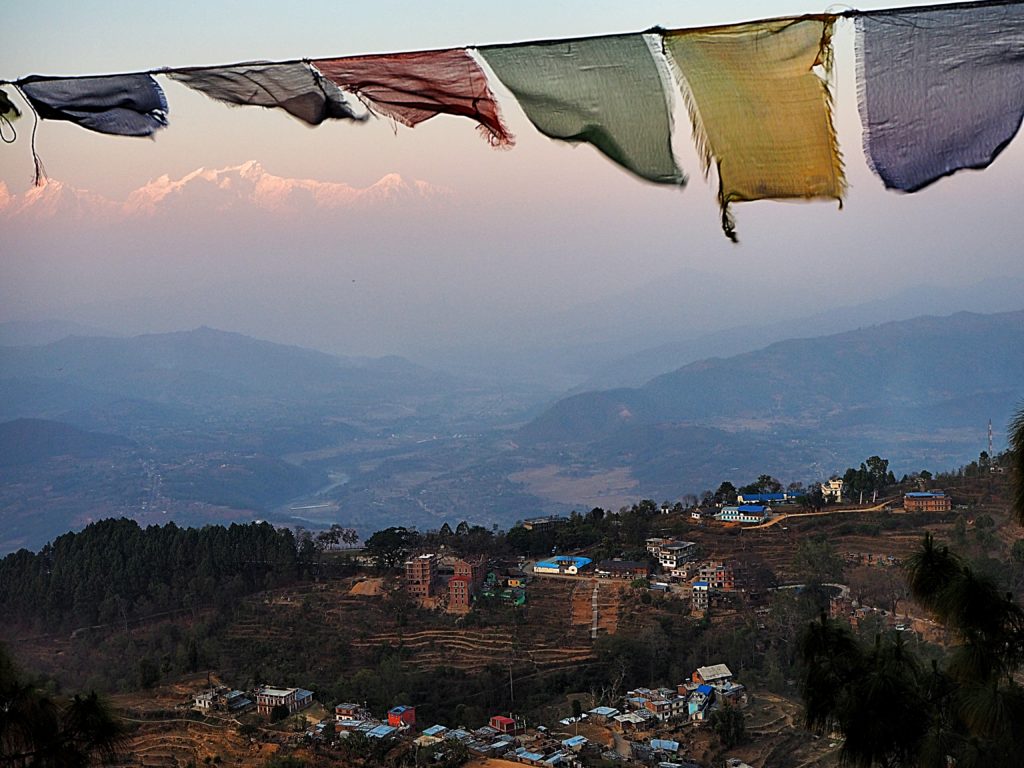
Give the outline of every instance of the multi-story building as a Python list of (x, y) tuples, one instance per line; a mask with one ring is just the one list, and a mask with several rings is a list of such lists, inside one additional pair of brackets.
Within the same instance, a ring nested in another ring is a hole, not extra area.
[(467, 577), (475, 587), (479, 587), (483, 582), (485, 574), (485, 560), (482, 556), (477, 558), (461, 559), (455, 560), (453, 564), (454, 574), (457, 577)]
[(466, 576), (455, 575), (448, 581), (448, 598), (447, 611), (451, 613), (460, 614), (464, 614), (469, 613), (471, 609), (473, 596), (475, 592), (471, 580)]
[(823, 497), (837, 503), (842, 503), (843, 499), (842, 495), (844, 486), (844, 481), (840, 478), (833, 478), (820, 486)]
[(433, 595), (437, 568), (437, 557), (433, 554), (421, 554), (411, 558), (405, 562), (405, 586), (410, 595), (420, 598), (425, 598)]
[(679, 565), (695, 558), (697, 545), (693, 542), (659, 538), (646, 539), (646, 550), (657, 558), (662, 568), (671, 570)]
[(342, 703), (335, 706), (335, 719), (341, 721), (360, 721), (364, 719), (365, 715), (361, 706), (355, 703)]
[(942, 490), (933, 490), (926, 492), (913, 492), (904, 494), (904, 509), (908, 512), (943, 512), (952, 510), (952, 499)]
[(291, 714), (306, 708), (312, 704), (313, 698), (313, 692), (299, 688), (289, 688), (285, 689), (268, 687), (263, 687), (256, 690), (258, 713), (265, 716), (270, 716), (276, 707), (282, 706)]
[(406, 705), (400, 705), (392, 708), (388, 712), (388, 725), (394, 728), (400, 728), (415, 725), (416, 719), (416, 714), (415, 707)]
[(735, 589), (735, 571), (732, 564), (722, 561), (707, 561), (700, 563), (696, 571), (696, 576), (699, 581), (707, 582), (710, 588), (722, 591), (731, 591)]
[(703, 613), (707, 611), (710, 601), (710, 586), (708, 582), (698, 580), (691, 583), (691, 601), (692, 611), (696, 613)]

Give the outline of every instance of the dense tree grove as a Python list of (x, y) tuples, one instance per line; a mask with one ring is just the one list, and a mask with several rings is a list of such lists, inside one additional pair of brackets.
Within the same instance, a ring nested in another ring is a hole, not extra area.
[(975, 572), (972, 567), (929, 536), (908, 564), (908, 584), (913, 597), (956, 635), (956, 644), (943, 663), (927, 663), (897, 635), (877, 636), (874, 643), (858, 641), (845, 626), (824, 619), (809, 626), (801, 643), (805, 666), (802, 686), (808, 725), (822, 732), (837, 729), (846, 736), (841, 754), (846, 762), (860, 766), (992, 766), (1017, 766), (1024, 751), (1024, 691), (1015, 679), (1024, 663), (1024, 611), (990, 579)]
[(174, 524), (141, 528), (135, 521), (110, 519), (92, 524), (80, 532), (62, 535), (36, 553), (22, 550), (0, 560), (0, 599), (7, 621), (53, 629), (126, 622), (162, 612), (227, 603), (245, 594), (294, 581), (309, 566), (311, 553), (302, 551), (290, 530), (279, 530), (266, 523), (183, 529)]
[(94, 693), (85, 696), (77, 695), (65, 700), (54, 698), (41, 690), (15, 668), (4, 647), (0, 645), (0, 765), (16, 768), (73, 768), (92, 764), (95, 758), (107, 762), (118, 757), (124, 746), (124, 728), (103, 701)]

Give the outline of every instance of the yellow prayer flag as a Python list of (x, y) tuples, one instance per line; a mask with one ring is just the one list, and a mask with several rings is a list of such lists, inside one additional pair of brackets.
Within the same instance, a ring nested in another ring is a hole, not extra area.
[(724, 231), (735, 241), (735, 227), (728, 209), (730, 202), (790, 198), (828, 198), (841, 200), (846, 187), (831, 114), (831, 98), (826, 79), (831, 63), (832, 16), (809, 16), (724, 27), (667, 32), (663, 40), (680, 80), (706, 173), (714, 162), (717, 168)]

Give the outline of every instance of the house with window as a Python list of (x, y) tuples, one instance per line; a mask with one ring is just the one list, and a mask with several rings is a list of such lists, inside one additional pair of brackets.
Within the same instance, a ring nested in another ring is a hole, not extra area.
[(517, 730), (516, 722), (513, 718), (501, 715), (494, 715), (489, 720), (490, 727), (501, 734), (515, 734)]
[(844, 481), (840, 478), (833, 478), (828, 481), (820, 485), (822, 496), (827, 500), (837, 503), (842, 503), (843, 497)]
[(534, 574), (571, 575), (576, 575), (589, 567), (593, 563), (590, 558), (579, 556), (560, 556), (541, 561), (534, 564), (533, 568)]
[(709, 685), (700, 685), (691, 693), (688, 699), (688, 716), (691, 721), (703, 721), (710, 715), (711, 705), (714, 699), (714, 689)]
[(658, 547), (657, 551), (653, 553), (662, 568), (667, 570), (674, 569), (685, 563), (696, 559), (697, 551), (697, 546), (694, 542), (684, 541), (671, 541)]
[(299, 688), (284, 688), (262, 687), (256, 690), (257, 710), (260, 715), (270, 716), (276, 707), (284, 707), (289, 715), (311, 706), (313, 700), (313, 692)]
[(943, 490), (932, 490), (925, 492), (913, 492), (904, 494), (904, 509), (908, 512), (944, 512), (952, 510), (952, 500)]
[(692, 673), (692, 681), (701, 685), (717, 685), (731, 682), (733, 678), (733, 674), (726, 664), (717, 664), (713, 665), (699, 667)]
[(731, 505), (723, 506), (720, 512), (715, 515), (715, 518), (721, 522), (735, 522), (745, 524), (760, 524), (766, 522), (771, 512), (770, 507), (758, 504), (745, 504), (741, 505)]
[(415, 707), (406, 705), (400, 705), (394, 707), (388, 711), (388, 725), (394, 728), (406, 728), (416, 724), (416, 712)]
[(405, 585), (406, 591), (411, 595), (418, 598), (426, 598), (434, 595), (434, 584), (437, 577), (437, 560), (436, 555), (427, 553), (415, 556), (406, 561), (404, 565)]
[(721, 561), (706, 561), (699, 564), (696, 570), (696, 580), (707, 582), (710, 588), (723, 591), (733, 591), (736, 587), (735, 569), (732, 563)]
[(699, 580), (691, 583), (691, 601), (692, 611), (702, 613), (707, 611), (710, 603), (710, 585), (708, 581)]

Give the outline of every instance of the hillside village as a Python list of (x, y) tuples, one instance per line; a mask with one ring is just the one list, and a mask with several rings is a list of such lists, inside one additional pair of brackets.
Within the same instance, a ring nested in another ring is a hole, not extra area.
[[(793, 657), (797, 628), (820, 608), (860, 632), (898, 632), (914, 643), (947, 644), (948, 635), (905, 597), (900, 567), (926, 529), (943, 531), (954, 540), (999, 548), (1015, 543), (991, 519), (1002, 519), (1004, 474), (987, 466), (964, 475), (914, 477), (872, 493), (862, 505), (840, 477), (808, 490), (734, 489), (727, 483), (690, 505), (643, 501), (627, 509), (525, 519), (505, 533), (467, 525), (421, 534), (400, 529), (379, 530), (357, 549), (324, 535), (320, 551), (310, 537), (298, 539), (310, 578), (243, 597), (195, 653), (192, 670), (208, 668), (205, 678), (166, 672), (166, 682), (114, 698), (136, 726), (130, 765), (167, 768), (217, 760), (247, 766), (290, 754), (307, 764), (409, 765), (538, 766), (764, 766), (834, 765), (839, 741), (816, 737), (801, 726)], [(120, 629), (79, 634), (72, 640), (81, 664), (95, 668)], [(40, 670), (61, 662), (67, 639), (15, 647)], [(174, 618), (128, 630), (144, 646), (160, 636), (182, 635)]]
[[(356, 702), (321, 702), (315, 709), (326, 717), (305, 716), (291, 744), (389, 758), (413, 750), (417, 761), (442, 763), (449, 758), (501, 760), (533, 766), (576, 766), (619, 763), (665, 768), (702, 766), (707, 756), (706, 738), (693, 736), (710, 727), (726, 746), (742, 741), (751, 700), (746, 686), (720, 659), (708, 658), (686, 678), (670, 686), (631, 688), (586, 708), (575, 699), (572, 714), (552, 721), (535, 721), (520, 711), (492, 712), (484, 725), (471, 729), (460, 723), (418, 720), (416, 701), (396, 701), (384, 712)], [(447, 554), (445, 550), (412, 552), (401, 564), (400, 578), (392, 585), (422, 610), (466, 617), (481, 605), (524, 609), (541, 581), (550, 580), (571, 584), (575, 609), (590, 596), (589, 636), (592, 642), (608, 629), (609, 604), (601, 591), (642, 590), (683, 604), (695, 620), (707, 620), (713, 610), (765, 605), (764, 592), (779, 585), (766, 583), (741, 559), (707, 558), (698, 542), (665, 536), (644, 538), (644, 559), (608, 558), (594, 559), (582, 553), (554, 553), (542, 559), (500, 560), (481, 554)], [(657, 515), (682, 519), (696, 530), (711, 527), (723, 530), (770, 528), (829, 513), (807, 507), (806, 492), (737, 493), (735, 503), (720, 503), (680, 510), (663, 504)], [(314, 708), (314, 692), (300, 688), (261, 686), (247, 693), (222, 687), (195, 692), (191, 707), (198, 712), (236, 717), (250, 712), (267, 721), (281, 721)], [(874, 513), (902, 503), (901, 512), (951, 512), (953, 498), (942, 490), (910, 491), (868, 506), (844, 505), (841, 478), (820, 485), (823, 502), (844, 513)], [(829, 596), (829, 614), (855, 625), (879, 614), (879, 609), (860, 605), (842, 584)], [(884, 568), (898, 567), (900, 560), (890, 554), (847, 552), (842, 557), (851, 565)], [(524, 520), (518, 527), (532, 534), (552, 534), (570, 522), (567, 518), (548, 516)], [(889, 628), (913, 633), (913, 622), (883, 611)], [(730, 767), (748, 765), (739, 758), (728, 758)], [(357, 556), (366, 567), (373, 564), (366, 554)], [(921, 626), (922, 638), (932, 628)]]
[[(550, 725), (528, 723), (526, 718), (513, 713), (492, 715), (486, 725), (472, 730), (435, 723), (418, 723), (415, 705), (398, 704), (379, 716), (360, 704), (347, 702), (334, 705), (333, 716), (319, 720), (300, 737), (307, 742), (333, 746), (350, 739), (366, 743), (378, 742), (381, 751), (430, 749), (434, 761), (447, 750), (479, 757), (498, 758), (534, 766), (581, 766), (598, 759), (619, 763), (687, 767), (699, 765), (687, 757), (687, 744), (668, 737), (684, 726), (710, 722), (716, 713), (728, 709), (738, 712), (747, 706), (746, 690), (724, 663), (695, 669), (691, 677), (672, 688), (639, 688), (627, 691), (614, 706), (597, 706), (562, 719)], [(312, 691), (260, 687), (253, 692), (256, 703), (242, 692), (219, 686), (195, 693), (191, 709), (206, 715), (238, 716), (254, 709), (260, 717), (279, 719), (307, 710), (314, 704)], [(610, 744), (579, 734), (581, 724), (585, 732), (602, 732)], [(566, 728), (572, 728), (574, 735), (565, 737)]]

